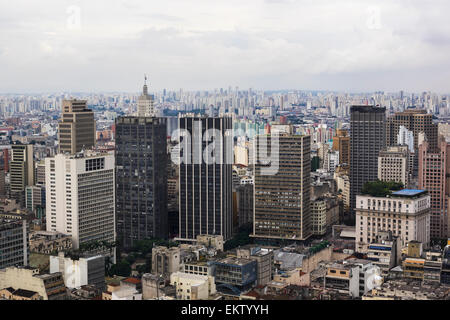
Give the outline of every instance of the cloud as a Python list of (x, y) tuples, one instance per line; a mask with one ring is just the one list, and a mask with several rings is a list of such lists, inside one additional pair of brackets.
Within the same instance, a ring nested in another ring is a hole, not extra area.
[[(430, 4), (413, 0), (398, 1), (324, 0), (317, 1), (267, 0), (229, 1), (185, 0), (153, 1), (129, 0), (92, 1), (74, 0), (44, 0), (37, 2), (18, 0), (15, 6), (0, 2), (0, 92), (73, 90), (78, 91), (138, 91), (143, 73), (150, 74), (154, 89), (168, 88), (207, 89), (231, 85), (269, 89), (273, 88), (379, 90), (431, 90), (449, 92), (447, 81), (436, 81), (445, 78), (450, 74), (450, 22), (445, 14), (450, 8), (450, 3), (438, 0)], [(80, 28), (73, 28), (73, 21), (80, 21)], [(79, 16), (74, 16), (78, 10), (66, 10), (74, 7), (79, 9)]]

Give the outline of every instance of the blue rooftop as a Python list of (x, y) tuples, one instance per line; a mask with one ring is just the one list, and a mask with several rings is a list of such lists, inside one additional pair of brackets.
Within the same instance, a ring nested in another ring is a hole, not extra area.
[(411, 197), (419, 195), (426, 192), (426, 190), (412, 189), (402, 189), (404, 190), (397, 191), (392, 193), (392, 195), (397, 196), (402, 196)]

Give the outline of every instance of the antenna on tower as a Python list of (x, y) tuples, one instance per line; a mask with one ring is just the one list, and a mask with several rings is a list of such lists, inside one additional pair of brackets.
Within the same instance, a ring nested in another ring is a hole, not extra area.
[(146, 83), (147, 81), (147, 75), (145, 74), (144, 73), (145, 85), (148, 83)]

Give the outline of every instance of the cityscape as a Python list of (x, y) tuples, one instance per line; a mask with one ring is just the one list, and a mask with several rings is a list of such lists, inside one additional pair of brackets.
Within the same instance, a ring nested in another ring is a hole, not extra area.
[[(269, 88), (265, 85), (243, 86), (238, 74), (234, 84), (214, 88), (221, 80), (199, 89), (196, 75), (184, 88), (164, 87), (168, 80), (144, 66), (133, 80), (134, 89), (90, 90), (91, 80), (75, 89), (46, 89), (53, 81), (42, 80), (42, 91), (30, 81), (30, 87), (14, 87), (0, 75), (0, 300), (123, 300), (239, 302), (242, 309), (231, 309), (248, 315), (267, 315), (266, 302), (277, 300), (353, 300), (450, 300), (450, 93), (435, 85), (418, 90), (409, 84), (398, 82), (389, 90), (341, 89), (337, 87), (311, 89)], [(179, 315), (217, 315), (218, 309), (196, 309), (189, 303)], [(76, 6), (67, 11), (72, 24), (74, 10)], [(0, 44), (0, 70), (4, 61)]]

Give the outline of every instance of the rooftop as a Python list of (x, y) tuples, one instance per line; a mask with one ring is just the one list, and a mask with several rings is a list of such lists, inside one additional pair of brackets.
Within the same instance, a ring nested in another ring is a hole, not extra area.
[(404, 189), (402, 190), (396, 191), (392, 193), (392, 196), (401, 197), (411, 197), (411, 198), (426, 194), (427, 192), (426, 190), (410, 189)]

